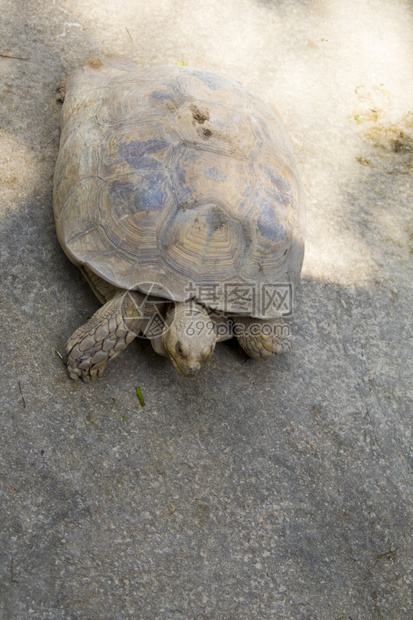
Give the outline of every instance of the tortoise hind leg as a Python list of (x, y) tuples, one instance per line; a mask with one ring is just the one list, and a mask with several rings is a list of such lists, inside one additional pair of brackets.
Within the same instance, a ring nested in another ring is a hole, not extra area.
[(135, 337), (139, 333), (141, 320), (139, 310), (141, 295), (137, 293), (119, 291), (115, 296), (104, 304), (92, 317), (87, 323), (77, 329), (68, 340), (66, 350), (68, 355), (67, 364), (69, 375), (72, 379), (80, 378), (86, 382), (94, 381), (102, 375), (107, 363), (118, 356)]

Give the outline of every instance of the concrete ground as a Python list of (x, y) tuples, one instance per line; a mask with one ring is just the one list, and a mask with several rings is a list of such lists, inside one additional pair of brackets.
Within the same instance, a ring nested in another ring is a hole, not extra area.
[[(2, 619), (93, 620), (226, 620), (251, 619), (332, 620), (407, 620), (413, 618), (412, 465), (412, 287), (413, 3), (407, 0), (126, 0), (2, 0), (0, 34), (1, 329), (1, 464), (0, 615)], [(218, 345), (212, 360), (194, 380), (178, 376), (169, 360), (156, 356), (148, 342), (136, 340), (95, 385), (71, 382), (52, 348), (63, 351), (67, 337), (97, 309), (98, 303), (75, 267), (67, 260), (56, 239), (52, 210), (52, 178), (58, 148), (60, 104), (56, 100), (56, 83), (93, 54), (124, 53), (143, 65), (182, 63), (214, 71), (242, 82), (280, 111), (291, 137), (306, 190), (308, 210), (307, 252), (292, 325), (296, 338), (294, 352), (261, 365), (248, 360), (233, 341)], [(140, 385), (147, 406), (140, 406), (135, 387)]]

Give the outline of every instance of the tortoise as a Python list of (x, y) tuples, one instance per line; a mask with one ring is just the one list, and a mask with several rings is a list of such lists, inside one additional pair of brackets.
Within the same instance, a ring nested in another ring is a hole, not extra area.
[(112, 56), (91, 59), (67, 80), (63, 106), (60, 148), (55, 171), (53, 203), (58, 238), (68, 258), (80, 268), (102, 305), (87, 323), (75, 331), (67, 343), (69, 377), (92, 381), (102, 374), (108, 361), (114, 359), (137, 335), (149, 337), (156, 352), (170, 357), (177, 370), (185, 376), (194, 376), (212, 355), (216, 342), (235, 336), (247, 354), (254, 359), (264, 359), (291, 349), (291, 337), (283, 316), (291, 312), (291, 290), (299, 280), (304, 254), (303, 226), (304, 214), (303, 192), (290, 142), (277, 114), (239, 83), (204, 70), (180, 66), (140, 67), (126, 57)]

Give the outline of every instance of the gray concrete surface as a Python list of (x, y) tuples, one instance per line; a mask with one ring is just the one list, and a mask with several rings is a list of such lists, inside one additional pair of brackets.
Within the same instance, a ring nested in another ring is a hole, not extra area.
[[(1, 327), (1, 467), (0, 614), (2, 619), (180, 619), (403, 620), (412, 618), (412, 293), (413, 3), (407, 0), (125, 0), (121, 3), (104, 0), (2, 0), (0, 38)], [(147, 342), (135, 342), (93, 386), (71, 382), (51, 348), (62, 350), (69, 334), (99, 307), (89, 288), (61, 251), (55, 235), (51, 203), (52, 177), (58, 147), (60, 106), (56, 101), (55, 84), (90, 55), (108, 52), (126, 53), (143, 65), (179, 63), (212, 70), (242, 82), (279, 110), (290, 133), (304, 181), (308, 205), (307, 253), (292, 326), (296, 335), (295, 352), (262, 365), (248, 361), (234, 343), (220, 343), (211, 362), (195, 380), (178, 376), (169, 361), (156, 356)], [(140, 385), (147, 404), (141, 408), (134, 390)]]

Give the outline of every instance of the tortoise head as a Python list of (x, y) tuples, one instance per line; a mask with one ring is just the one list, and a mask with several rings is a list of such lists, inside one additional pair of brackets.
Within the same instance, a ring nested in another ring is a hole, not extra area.
[(213, 323), (204, 307), (192, 301), (176, 303), (167, 315), (166, 326), (162, 338), (165, 349), (173, 364), (180, 374), (187, 376), (195, 376), (201, 368), (210, 358), (214, 350), (217, 339)]

